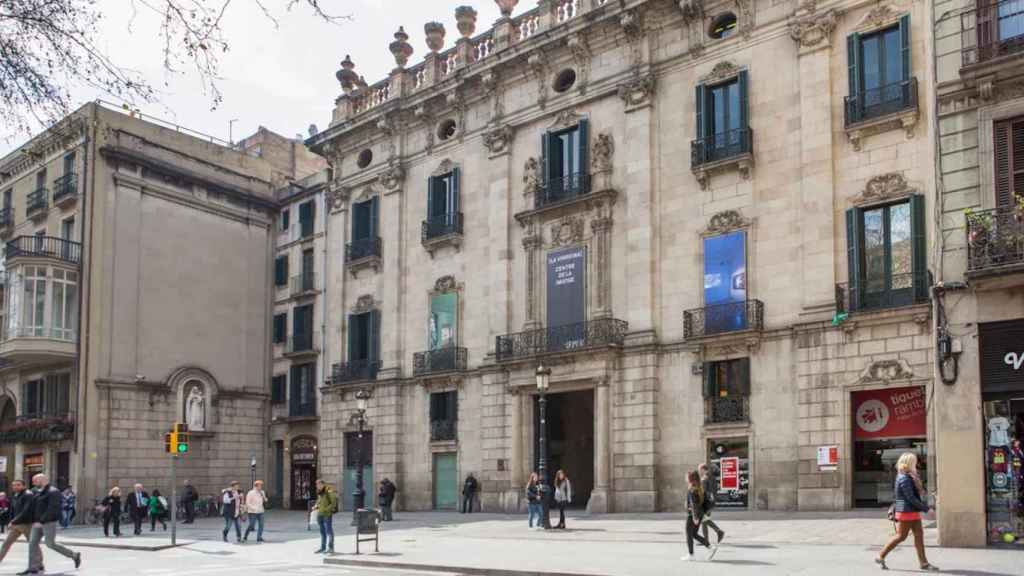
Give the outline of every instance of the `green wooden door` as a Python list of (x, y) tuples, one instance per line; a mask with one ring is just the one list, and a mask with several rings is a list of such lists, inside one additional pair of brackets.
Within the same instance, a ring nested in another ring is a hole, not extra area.
[(434, 455), (433, 465), (434, 503), (434, 510), (453, 510), (457, 509), (458, 495), (457, 459), (455, 453), (440, 453)]

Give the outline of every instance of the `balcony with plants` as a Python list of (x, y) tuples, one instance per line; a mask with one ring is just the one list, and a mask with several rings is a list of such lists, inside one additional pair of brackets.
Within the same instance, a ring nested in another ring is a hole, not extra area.
[(1024, 197), (1016, 195), (1016, 204), (1011, 207), (986, 210), (968, 210), (966, 213), (967, 277), (994, 276), (1024, 271)]
[(19, 415), (13, 423), (0, 428), (0, 444), (28, 443), (32, 444), (63, 441), (73, 438), (76, 422), (74, 414), (68, 411), (46, 411)]

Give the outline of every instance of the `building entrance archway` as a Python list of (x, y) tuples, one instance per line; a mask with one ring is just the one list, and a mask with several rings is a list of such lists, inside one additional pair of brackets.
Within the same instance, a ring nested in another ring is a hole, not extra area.
[[(595, 417), (593, 388), (577, 391), (550, 393), (546, 395), (547, 406), (546, 410), (548, 435), (548, 480), (553, 483), (556, 472), (560, 469), (564, 470), (570, 481), (572, 489), (571, 508), (586, 508), (594, 487), (595, 451), (594, 423)], [(534, 411), (533, 470), (539, 469), (539, 420), (538, 397), (533, 397)]]

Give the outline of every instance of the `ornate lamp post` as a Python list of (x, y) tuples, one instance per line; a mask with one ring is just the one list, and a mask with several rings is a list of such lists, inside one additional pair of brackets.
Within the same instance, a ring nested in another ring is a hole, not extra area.
[(538, 470), (541, 484), (540, 490), (542, 509), (542, 525), (545, 530), (550, 529), (549, 500), (548, 462), (546, 411), (546, 394), (549, 384), (551, 370), (540, 363), (536, 370), (536, 383), (539, 395), (538, 401), (539, 417), (539, 457)]
[(365, 416), (368, 400), (371, 396), (369, 389), (361, 389), (356, 393), (357, 405), (357, 410), (355, 417), (358, 426), (356, 464), (357, 462), (356, 479), (356, 486), (353, 495), (354, 519), (356, 518), (358, 511), (364, 508), (365, 504), (365, 493), (363, 485), (364, 454), (363, 453), (363, 434), (366, 421)]

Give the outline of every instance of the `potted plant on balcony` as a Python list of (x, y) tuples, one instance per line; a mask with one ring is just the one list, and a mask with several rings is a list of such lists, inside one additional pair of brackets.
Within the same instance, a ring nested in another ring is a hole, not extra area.
[(992, 229), (993, 221), (992, 214), (988, 212), (977, 212), (969, 208), (965, 213), (968, 226), (968, 241), (969, 245), (977, 247), (987, 243)]

